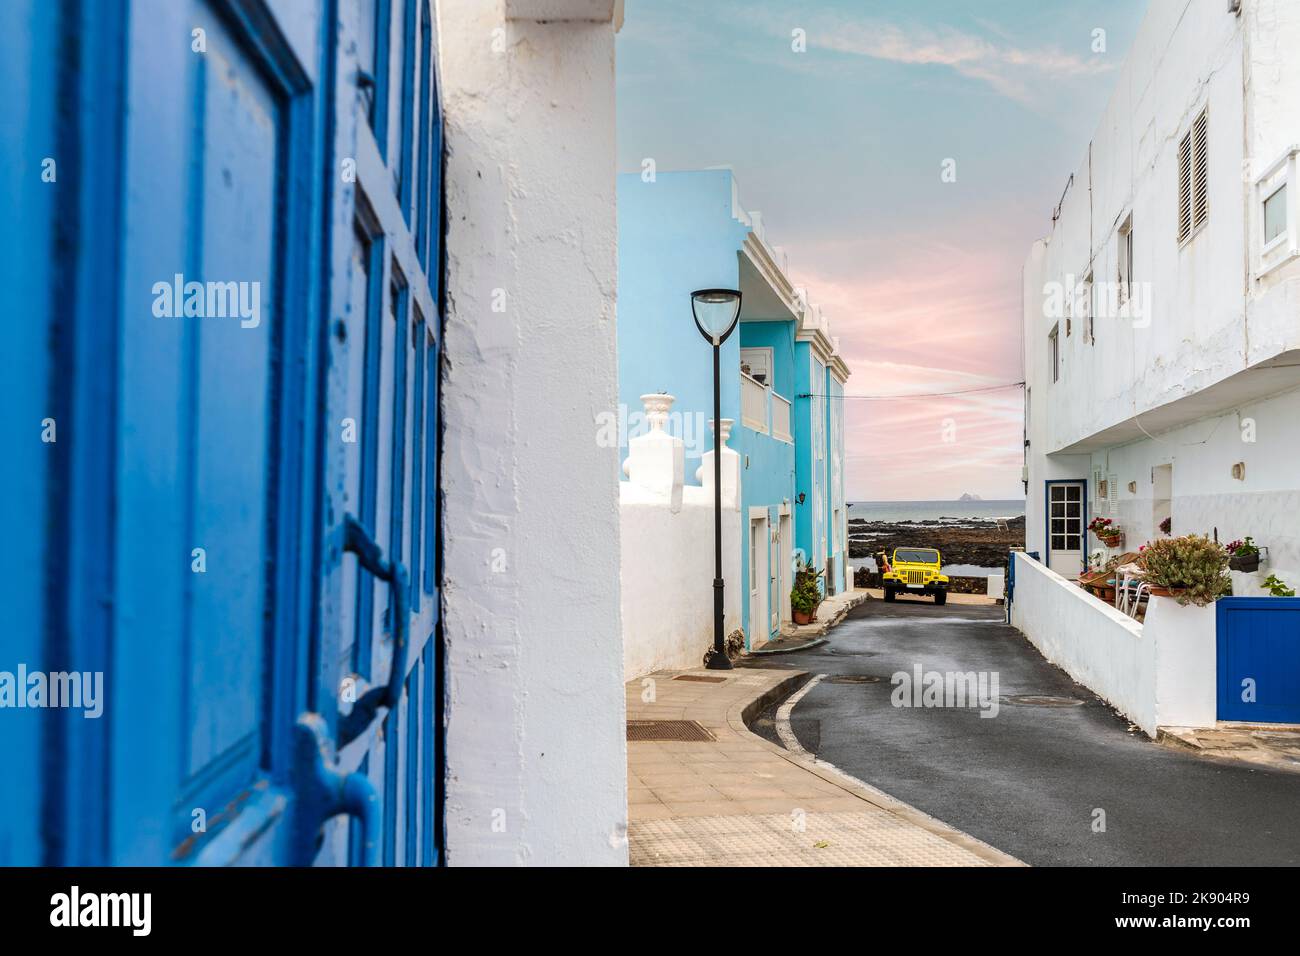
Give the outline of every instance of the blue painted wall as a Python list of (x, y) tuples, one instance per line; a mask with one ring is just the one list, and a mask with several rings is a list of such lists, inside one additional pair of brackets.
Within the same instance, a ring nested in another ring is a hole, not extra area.
[[(806, 561), (811, 564), (816, 560), (814, 508), (814, 496), (813, 411), (816, 403), (811, 396), (820, 390), (820, 384), (812, 379), (811, 346), (806, 342), (796, 342), (794, 365), (795, 397), (792, 411), (796, 453), (795, 546), (802, 551)], [(801, 493), (804, 497), (802, 503), (797, 498)]]
[[(700, 453), (713, 447), (707, 423), (713, 416), (712, 350), (694, 324), (689, 293), (700, 288), (738, 288), (739, 281), (738, 253), (750, 229), (732, 217), (732, 174), (725, 170), (658, 173), (656, 182), (644, 182), (638, 173), (618, 176), (619, 268), (618, 308), (619, 398), (625, 415), (642, 412), (641, 394), (666, 391), (676, 398), (668, 431), (687, 441), (686, 482), (695, 485)], [(721, 348), (721, 417), (739, 420), (739, 336), (734, 333)], [(627, 433), (622, 433), (619, 444), (626, 455)]]
[[(738, 425), (731, 444), (742, 457), (742, 520), (743, 538), (741, 554), (742, 578), (746, 586), (743, 617), (747, 639), (752, 647), (756, 635), (773, 636), (780, 628), (772, 629), (763, 622), (752, 622), (748, 588), (750, 570), (749, 527), (751, 508), (763, 507), (767, 510), (769, 529), (778, 529), (779, 507), (783, 502), (793, 505), (796, 477), (794, 444)], [(744, 321), (739, 330), (741, 347), (771, 347), (773, 356), (772, 385), (767, 394), (767, 418), (770, 432), (772, 409), (771, 390), (791, 401), (794, 393), (795, 322), (787, 321)], [(787, 573), (785, 578), (792, 583), (792, 574)]]
[[(834, 514), (836, 485), (842, 498), (846, 495), (845, 483), (844, 414), (844, 388), (828, 369), (827, 376), (827, 450), (828, 486), (826, 515), (828, 548), (834, 548), (836, 558), (832, 586), (836, 594), (846, 590), (848, 557), (847, 538), (844, 527), (846, 519), (847, 503), (841, 502), (843, 509), (837, 525)], [(839, 479), (837, 484), (834, 474), (838, 445)]]

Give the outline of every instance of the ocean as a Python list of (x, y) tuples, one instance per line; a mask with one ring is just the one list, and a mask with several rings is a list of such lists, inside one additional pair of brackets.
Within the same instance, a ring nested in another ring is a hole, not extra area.
[[(944, 525), (959, 526), (970, 520), (1019, 517), (1025, 515), (1025, 503), (1023, 499), (1004, 500), (950, 501), (936, 500), (852, 502), (848, 510), (848, 518), (890, 522), (915, 521), (941, 521)], [(950, 564), (943, 567), (943, 572), (950, 575), (986, 577), (992, 569), (971, 565)], [(855, 570), (861, 566), (875, 567), (872, 559), (850, 558), (850, 567)]]
[(1005, 500), (949, 501), (918, 500), (914, 501), (870, 501), (849, 503), (848, 514), (849, 519), (863, 519), (879, 521), (916, 521), (950, 519), (965, 520), (1023, 516), (1025, 512), (1025, 503), (1023, 499)]

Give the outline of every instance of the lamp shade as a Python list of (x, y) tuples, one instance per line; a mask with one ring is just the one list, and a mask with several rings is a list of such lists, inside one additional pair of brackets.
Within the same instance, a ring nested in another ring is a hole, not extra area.
[(697, 326), (704, 337), (716, 346), (726, 340), (733, 330), (738, 319), (741, 302), (741, 294), (738, 290), (718, 289), (706, 289), (693, 292), (691, 296), (693, 313)]

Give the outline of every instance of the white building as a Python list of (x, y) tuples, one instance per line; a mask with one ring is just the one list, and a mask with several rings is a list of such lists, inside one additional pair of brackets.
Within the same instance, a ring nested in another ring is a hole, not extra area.
[(439, 0), (447, 146), (448, 307), (443, 392), (443, 477), (446, 697), (446, 849), (450, 865), (623, 865), (627, 863), (625, 715), (620, 618), (618, 449), (597, 442), (597, 417), (617, 404), (614, 51), (623, 0)]
[(1300, 125), (1300, 5), (1294, 0), (1163, 0), (1151, 4), (1093, 138), (1068, 182), (1046, 238), (1034, 243), (1024, 268), (1026, 548), (1057, 572), (1072, 579), (1098, 542), (1085, 532), (1091, 516), (1107, 516), (1126, 531), (1125, 551), (1158, 536), (1167, 517), (1172, 534), (1203, 533), (1225, 542), (1249, 535), (1269, 552), (1258, 578), (1237, 580), (1237, 593), (1258, 593), (1258, 581), (1271, 572), (1294, 584), (1300, 575), (1300, 187), (1296, 181)]

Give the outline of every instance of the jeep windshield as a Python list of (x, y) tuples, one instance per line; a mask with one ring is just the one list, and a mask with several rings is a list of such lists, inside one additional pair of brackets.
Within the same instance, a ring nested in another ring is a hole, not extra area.
[(932, 564), (938, 562), (938, 551), (931, 549), (897, 549), (894, 554), (895, 563), (913, 563)]

